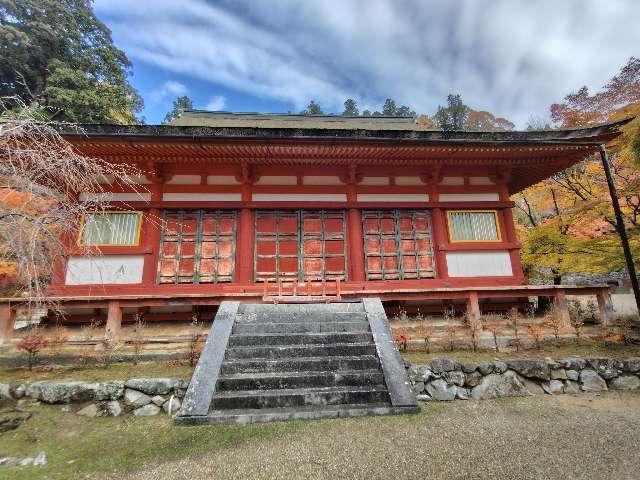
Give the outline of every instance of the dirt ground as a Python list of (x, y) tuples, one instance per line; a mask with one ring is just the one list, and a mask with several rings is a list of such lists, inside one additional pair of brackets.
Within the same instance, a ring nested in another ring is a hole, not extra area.
[(421, 414), (411, 416), (367, 418), (303, 423), (300, 427), (259, 442), (250, 441), (240, 445), (177, 461), (149, 463), (136, 473), (121, 477), (127, 480), (165, 479), (179, 480), (243, 478), (248, 479), (422, 479), (426, 478), (443, 479), (637, 479), (640, 466), (638, 451), (640, 444), (640, 394), (608, 392), (602, 395), (544, 396), (476, 402), (433, 403), (425, 405)]

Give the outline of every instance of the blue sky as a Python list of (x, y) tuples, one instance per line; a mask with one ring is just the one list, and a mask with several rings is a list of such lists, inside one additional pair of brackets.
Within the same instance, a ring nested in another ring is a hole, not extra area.
[(313, 98), (328, 112), (341, 112), (343, 99), (355, 97), (361, 109), (379, 109), (388, 96), (420, 113), (432, 114), (450, 93), (460, 93), (469, 106), (507, 117), (523, 128), (529, 116), (548, 116), (548, 105), (584, 85), (597, 90), (632, 56), (640, 56), (640, 3), (636, 0), (449, 0), (445, 1), (369, 0), (95, 0), (95, 11), (113, 32), (115, 44), (126, 52), (133, 64), (132, 82), (144, 98), (146, 123), (160, 123), (176, 95), (189, 95), (196, 108), (233, 111), (298, 112)]

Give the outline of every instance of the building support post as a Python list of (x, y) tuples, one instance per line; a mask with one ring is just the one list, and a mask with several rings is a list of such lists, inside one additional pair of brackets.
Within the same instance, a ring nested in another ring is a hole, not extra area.
[(620, 237), (626, 262), (632, 288), (639, 316), (640, 314), (640, 289), (626, 231), (619, 203), (617, 193), (606, 150), (605, 145), (601, 144), (599, 148), (601, 160), (606, 177), (610, 195), (616, 219), (616, 228)]
[(143, 283), (147, 286), (154, 286), (157, 282), (159, 250), (160, 250), (161, 228), (162, 220), (160, 210), (155, 207), (147, 211), (143, 219), (146, 223), (144, 231), (145, 233), (144, 244), (146, 249), (145, 254), (143, 272)]
[(475, 321), (479, 321), (481, 317), (481, 311), (479, 306), (479, 302), (478, 295), (476, 291), (470, 291), (467, 300), (467, 310), (466, 314), (467, 314), (469, 320)]
[(115, 300), (111, 300), (108, 304), (108, 309), (105, 334), (105, 338), (109, 341), (116, 343), (119, 341), (122, 321), (122, 309), (119, 301)]
[(447, 231), (447, 226), (445, 216), (445, 212), (440, 208), (434, 208), (432, 211), (432, 239), (436, 274), (436, 278), (445, 280), (449, 278), (446, 257), (446, 250), (444, 250), (447, 243), (448, 236)]
[(565, 291), (561, 289), (557, 289), (555, 293), (554, 300), (554, 306), (556, 310), (556, 314), (560, 316), (559, 317), (563, 325), (570, 325), (570, 317), (566, 298)]
[(362, 219), (360, 210), (356, 208), (350, 208), (348, 211), (348, 229), (347, 227), (349, 246), (349, 255), (348, 260), (350, 277), (349, 281), (361, 282), (365, 282), (365, 274), (364, 255), (363, 240)]
[(7, 343), (12, 339), (13, 335), (16, 314), (16, 310), (8, 303), (2, 303), (0, 306), (0, 345)]
[(237, 270), (236, 281), (239, 283), (253, 283), (254, 242), (255, 233), (254, 222), (254, 210), (247, 208), (240, 209), (238, 235), (236, 258), (236, 266)]
[(600, 328), (603, 335), (605, 334), (610, 323), (613, 319), (613, 306), (609, 289), (605, 290), (598, 291), (597, 296), (597, 301), (601, 320), (601, 324)]

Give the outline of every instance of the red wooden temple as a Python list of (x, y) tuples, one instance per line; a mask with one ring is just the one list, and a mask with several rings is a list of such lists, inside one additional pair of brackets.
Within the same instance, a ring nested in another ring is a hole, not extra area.
[[(475, 315), (488, 306), (511, 305), (532, 296), (551, 296), (566, 313), (565, 294), (596, 294), (604, 320), (611, 314), (607, 287), (529, 286), (523, 273), (509, 196), (584, 159), (619, 134), (619, 123), (569, 130), (514, 132), (446, 132), (421, 130), (413, 119), (401, 118), (239, 114), (190, 111), (171, 125), (86, 125), (85, 133), (65, 132), (65, 136), (82, 153), (112, 162), (135, 163), (144, 173), (134, 190), (104, 182), (113, 208), (85, 219), (76, 240), (69, 243), (67, 263), (60, 264), (50, 292), (67, 311), (66, 322), (103, 318), (110, 333), (117, 336), (121, 323), (143, 311), (147, 320), (190, 319), (194, 313), (210, 311), (223, 300), (260, 301), (287, 301), (285, 297), (321, 299), (378, 296), (385, 302), (411, 302), (436, 311), (456, 302)], [(1, 299), (0, 304), (0, 341), (10, 338), (19, 299)], [(97, 192), (84, 192), (79, 200), (91, 199)], [(102, 256), (89, 253), (99, 245)]]

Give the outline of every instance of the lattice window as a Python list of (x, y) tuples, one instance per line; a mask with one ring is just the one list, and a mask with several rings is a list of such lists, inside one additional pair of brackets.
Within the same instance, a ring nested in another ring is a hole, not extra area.
[(236, 212), (232, 210), (165, 210), (163, 216), (158, 274), (158, 282), (179, 284), (184, 283), (217, 283), (233, 281), (235, 264)]
[(139, 244), (141, 221), (142, 216), (141, 212), (119, 211), (114, 211), (110, 212), (100, 212), (84, 215), (80, 239), (81, 245), (104, 246), (134, 246)]
[(255, 227), (255, 281), (295, 280), (304, 281), (346, 279), (346, 269), (345, 214), (340, 210), (258, 210), (256, 214)]
[(462, 210), (458, 211), (447, 211), (449, 229), (450, 241), (457, 242), (500, 241), (497, 213), (495, 210)]
[(392, 210), (363, 210), (362, 215), (365, 259), (366, 280), (395, 280), (430, 278), (435, 277), (431, 227), (431, 218), (428, 211), (396, 209)]

